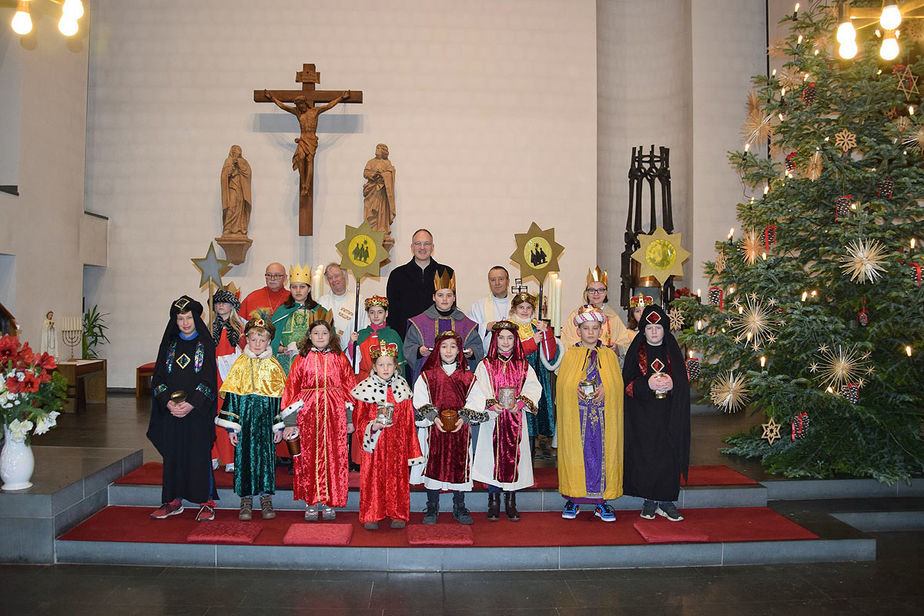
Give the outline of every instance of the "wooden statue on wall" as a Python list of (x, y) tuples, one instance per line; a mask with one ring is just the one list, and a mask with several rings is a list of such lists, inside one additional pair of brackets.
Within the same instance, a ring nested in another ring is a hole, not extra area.
[(247, 235), (252, 208), (251, 193), (252, 170), (248, 162), (242, 156), (242, 148), (238, 145), (232, 145), (222, 168), (220, 178), (222, 209), (222, 221), (223, 229), (221, 237), (215, 238), (217, 243), (222, 246), (229, 261), (236, 265), (243, 263), (252, 242)]
[[(254, 91), (254, 102), (273, 102), (281, 109), (296, 116), (300, 127), (300, 135), (296, 140), (296, 150), (293, 156), (293, 169), (299, 172), (299, 236), (310, 236), (313, 232), (313, 176), (314, 160), (318, 146), (317, 129), (319, 115), (340, 103), (362, 103), (362, 91), (333, 91), (315, 90), (315, 85), (320, 82), (320, 73), (316, 71), (314, 64), (305, 64), (302, 71), (296, 72), (296, 81), (302, 84), (302, 90), (270, 90)], [(314, 107), (314, 103), (328, 103), (320, 107)], [(285, 102), (295, 103), (293, 106), (284, 105)]]
[(383, 244), (388, 251), (395, 243), (389, 231), (396, 215), (395, 188), (395, 168), (389, 159), (389, 147), (385, 144), (381, 143), (376, 146), (375, 157), (367, 162), (363, 173), (366, 183), (363, 187), (364, 205), (364, 218), (372, 230), (385, 233)]

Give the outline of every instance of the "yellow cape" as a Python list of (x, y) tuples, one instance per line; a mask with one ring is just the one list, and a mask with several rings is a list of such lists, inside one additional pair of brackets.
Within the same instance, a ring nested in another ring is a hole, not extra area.
[[(569, 348), (565, 354), (558, 375), (556, 392), (559, 490), (564, 496), (582, 497), (587, 496), (586, 488), (581, 425), (577, 393), (579, 384), (585, 377), (585, 358), (590, 350), (582, 346)], [(599, 347), (598, 352), (598, 366), (605, 393), (604, 418), (604, 451), (606, 486), (603, 496), (606, 500), (617, 498), (623, 494), (623, 412), (624, 390), (620, 367), (615, 353), (607, 347)]]
[(286, 376), (280, 364), (272, 355), (262, 359), (249, 357), (243, 353), (236, 359), (221, 386), (220, 393), (232, 393), (240, 395), (254, 394), (268, 397), (281, 398), (284, 391)]

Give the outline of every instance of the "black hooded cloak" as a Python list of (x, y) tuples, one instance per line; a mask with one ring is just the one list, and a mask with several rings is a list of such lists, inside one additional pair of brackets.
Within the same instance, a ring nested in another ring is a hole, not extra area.
[[(179, 497), (198, 504), (217, 497), (212, 473), (211, 448), (216, 436), (214, 422), (217, 411), (217, 371), (214, 345), (209, 328), (202, 320), (203, 307), (200, 303), (184, 295), (171, 304), (170, 315), (159, 349), (152, 380), (152, 410), (147, 436), (163, 458), (162, 502), (167, 503)], [(193, 406), (193, 410), (183, 418), (174, 417), (166, 408), (172, 394), (179, 391), (185, 392), (187, 401)], [(177, 314), (191, 311), (194, 318), (196, 336), (189, 340), (182, 339), (177, 323)]]
[[(679, 495), (680, 477), (687, 478), (690, 449), (690, 388), (683, 354), (674, 336), (670, 332), (669, 319), (660, 306), (647, 306), (640, 319), (639, 332), (628, 349), (623, 370), (625, 389), (624, 422), (625, 431), (624, 448), (624, 494), (662, 502), (675, 501)], [(660, 371), (671, 375), (673, 388), (664, 399), (657, 399), (648, 385), (648, 378), (656, 371), (651, 364), (658, 359), (663, 366)], [(660, 324), (664, 329), (664, 337), (660, 346), (652, 346), (645, 341), (644, 326), (649, 322)]]

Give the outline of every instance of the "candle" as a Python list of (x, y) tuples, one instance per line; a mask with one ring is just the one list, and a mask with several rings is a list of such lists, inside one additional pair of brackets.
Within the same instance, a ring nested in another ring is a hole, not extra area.
[(766, 362), (766, 356), (761, 356), (760, 359), (760, 364), (762, 369), (765, 368)]
[(555, 294), (555, 308), (553, 314), (555, 321), (555, 330), (558, 331), (561, 326), (561, 297), (562, 281), (560, 278), (556, 277), (554, 292)]

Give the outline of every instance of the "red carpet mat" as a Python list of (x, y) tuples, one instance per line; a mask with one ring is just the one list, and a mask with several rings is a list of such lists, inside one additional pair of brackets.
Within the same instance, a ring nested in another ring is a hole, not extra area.
[[(723, 465), (715, 466), (692, 466), (689, 471), (689, 481), (681, 484), (688, 486), (711, 486), (756, 485), (756, 481)], [(162, 476), (162, 464), (158, 462), (148, 462), (114, 482), (118, 485), (160, 485)], [(542, 467), (534, 469), (534, 489), (558, 490), (557, 468)], [(293, 476), (288, 474), (286, 468), (276, 468), (276, 489), (292, 490)], [(215, 482), (218, 488), (233, 488), (233, 473), (227, 473), (221, 469), (214, 471)], [(353, 489), (359, 489), (359, 473), (352, 472), (349, 478), (349, 486)], [(474, 488), (485, 491), (485, 485), (477, 481)], [(422, 486), (411, 486), (415, 490), (421, 490)]]
[(471, 546), (474, 542), (471, 526), (440, 524), (436, 525), (413, 525), (406, 528), (406, 534), (409, 545), (416, 546), (446, 547), (451, 546)]
[(638, 519), (633, 525), (635, 529), (647, 543), (697, 543), (709, 541), (709, 536), (699, 528), (700, 525), (681, 522), (671, 522), (662, 518), (653, 520)]
[[(471, 527), (474, 547), (626, 545), (642, 545), (647, 543), (634, 526), (640, 519), (637, 511), (625, 512), (617, 511), (615, 523), (605, 523), (594, 517), (592, 512), (582, 512), (576, 520), (564, 520), (558, 512), (521, 512), (522, 520), (516, 523), (504, 520), (488, 523), (485, 513), (472, 513), (475, 524)], [(158, 543), (186, 543), (190, 533), (207, 523), (195, 522), (196, 508), (191, 508), (179, 515), (163, 520), (155, 520), (148, 517), (153, 508), (131, 507), (107, 507), (70, 531), (61, 536), (61, 540), (80, 541), (108, 541)], [(683, 509), (684, 521), (673, 525), (683, 525), (708, 537), (709, 542), (733, 542), (817, 539), (816, 535), (768, 508), (727, 508), (723, 509)], [(383, 523), (377, 531), (366, 531), (359, 522), (358, 513), (338, 511), (336, 524), (350, 524), (354, 529), (350, 547), (408, 547), (408, 529), (421, 524), (423, 513), (412, 513), (409, 527), (402, 529), (392, 529)], [(250, 524), (262, 528), (253, 545), (284, 545), (284, 538), (292, 524), (305, 524), (303, 512), (297, 511), (278, 511), (277, 519), (266, 521), (253, 520)], [(229, 522), (237, 520), (238, 509), (218, 509), (216, 521)], [(440, 512), (438, 524), (458, 528), (448, 511)]]
[(187, 541), (191, 543), (220, 544), (251, 544), (262, 530), (259, 526), (238, 521), (236, 522), (221, 522), (199, 523), (196, 528), (187, 537)]
[(354, 530), (352, 525), (348, 523), (295, 523), (290, 526), (283, 537), (283, 544), (288, 545), (300, 545), (304, 546), (315, 545), (331, 546), (336, 545), (343, 546), (349, 544)]

